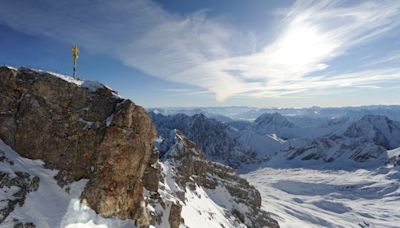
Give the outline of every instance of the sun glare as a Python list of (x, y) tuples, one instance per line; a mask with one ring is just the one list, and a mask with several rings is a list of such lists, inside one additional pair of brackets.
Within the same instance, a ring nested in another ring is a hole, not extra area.
[(303, 26), (291, 27), (283, 36), (283, 38), (279, 41), (279, 45), (277, 45), (274, 56), (284, 63), (292, 65), (301, 65), (313, 63), (329, 55), (334, 49), (335, 45), (334, 41), (330, 39), (324, 34), (320, 32), (317, 28), (305, 25)]

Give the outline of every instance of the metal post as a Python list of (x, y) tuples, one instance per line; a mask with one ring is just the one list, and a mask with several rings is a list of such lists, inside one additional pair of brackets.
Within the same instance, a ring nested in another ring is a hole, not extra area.
[(72, 50), (73, 56), (73, 78), (76, 79), (76, 69), (77, 61), (79, 54), (79, 49), (76, 44), (75, 46)]

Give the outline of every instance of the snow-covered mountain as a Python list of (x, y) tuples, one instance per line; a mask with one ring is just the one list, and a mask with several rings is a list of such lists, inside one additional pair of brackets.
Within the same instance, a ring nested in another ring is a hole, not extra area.
[(231, 133), (231, 136), (237, 140), (244, 149), (255, 152), (260, 159), (267, 160), (274, 153), (288, 146), (289, 142), (283, 140), (273, 134), (267, 135), (262, 135), (255, 132), (249, 129), (244, 130)]
[(162, 132), (167, 132), (173, 129), (179, 129), (204, 150), (210, 159), (238, 168), (242, 172), (268, 165), (268, 163), (283, 164), (285, 160), (296, 161), (320, 161), (324, 163), (332, 163), (338, 160), (334, 165), (340, 164), (345, 167), (347, 162), (361, 163), (366, 161), (375, 162), (378, 166), (386, 163), (388, 159), (386, 151), (400, 146), (400, 140), (399, 123), (383, 116), (367, 115), (356, 121), (351, 122), (346, 118), (331, 119), (325, 126), (317, 127), (300, 127), (295, 125), (278, 113), (270, 114), (266, 113), (258, 117), (255, 121), (240, 129), (224, 124), (200, 114), (189, 116), (182, 114), (166, 116), (152, 113), (152, 116), (161, 136), (168, 137)]
[(393, 120), (400, 121), (400, 105), (374, 105), (370, 106), (350, 107), (335, 107), (325, 108), (316, 106), (305, 108), (263, 108), (239, 106), (217, 107), (207, 107), (185, 108), (152, 108), (147, 111), (156, 111), (159, 113), (166, 115), (172, 115), (180, 113), (184, 113), (188, 115), (203, 113), (208, 117), (212, 117), (212, 115), (218, 115), (228, 117), (234, 120), (240, 120), (253, 121), (261, 115), (265, 113), (279, 113), (287, 118), (298, 126), (305, 127), (319, 126), (324, 124), (331, 119), (335, 119), (345, 117), (352, 121), (357, 120), (366, 115), (383, 115)]
[[(255, 163), (260, 162), (260, 160), (255, 152), (245, 148), (233, 137), (234, 131), (232, 128), (214, 119), (211, 119), (202, 114), (197, 114), (190, 116), (183, 114), (179, 114), (167, 116), (150, 112), (150, 116), (151, 116), (160, 136), (165, 139), (169, 137), (171, 130), (177, 129), (187, 136), (191, 140), (197, 144), (205, 153), (209, 159), (237, 168), (244, 164)], [(160, 151), (162, 155), (165, 152), (164, 145), (160, 144)]]
[[(303, 145), (314, 138), (319, 136), (323, 136), (343, 127), (343, 124), (331, 125), (323, 127), (311, 127), (305, 128), (296, 126), (281, 115), (277, 113), (272, 114), (264, 113), (253, 122), (244, 122), (244, 126), (237, 126), (231, 122), (223, 123), (211, 118), (209, 118), (202, 114), (197, 114), (190, 116), (183, 114), (177, 114), (165, 116), (159, 113), (149, 112), (158, 130), (159, 135), (163, 138), (167, 138), (171, 130), (177, 129), (183, 132), (189, 139), (193, 141), (203, 149), (209, 159), (222, 163), (241, 170), (247, 166), (258, 167), (257, 165), (270, 159), (273, 155), (281, 150), (291, 147)], [(161, 143), (160, 148), (161, 154), (165, 151)]]
[(295, 128), (296, 126), (292, 123), (288, 121), (285, 117), (278, 113), (272, 113), (274, 114), (267, 113), (265, 113), (261, 115), (253, 122), (252, 129), (256, 132), (263, 135), (267, 134), (271, 134), (274, 133), (279, 135), (288, 129)]
[(293, 159), (306, 161), (309, 160), (319, 160), (325, 162), (333, 162), (340, 159), (343, 162), (351, 160), (357, 162), (364, 162), (368, 161), (375, 162), (379, 162), (382, 166), (388, 159), (386, 151), (395, 148), (400, 147), (400, 123), (392, 120), (384, 116), (378, 116), (368, 115), (351, 124), (342, 134), (331, 134), (331, 135), (314, 139), (311, 143), (306, 144), (299, 147), (292, 147), (280, 153), (289, 160)]
[[(224, 123), (228, 138), (233, 138), (245, 150), (255, 152), (257, 157), (262, 158), (262, 162), (254, 164), (241, 164), (240, 170), (245, 178), (259, 189), (263, 198), (262, 209), (274, 212), (270, 215), (284, 227), (398, 227), (400, 213), (396, 209), (399, 198), (398, 181), (400, 173), (398, 169), (400, 162), (400, 147), (399, 122), (384, 115), (389, 113), (391, 117), (398, 111), (397, 106), (379, 106), (359, 108), (329, 108), (293, 109), (279, 110), (287, 115), (277, 114), (273, 112), (261, 113), (261, 109), (243, 108), (244, 112), (239, 112), (240, 108), (228, 108), (236, 114), (223, 113), (228, 116), (241, 116), (245, 112), (253, 117), (257, 114), (258, 118), (251, 120), (237, 120)], [(220, 138), (219, 143), (223, 143), (224, 139)], [(381, 111), (381, 115), (375, 115)]]
[(390, 119), (385, 116), (373, 115), (367, 115), (350, 125), (346, 131), (344, 132), (344, 136), (355, 138), (367, 138), (374, 142), (376, 145), (380, 145), (386, 149), (393, 149), (400, 146), (400, 122), (394, 121)]

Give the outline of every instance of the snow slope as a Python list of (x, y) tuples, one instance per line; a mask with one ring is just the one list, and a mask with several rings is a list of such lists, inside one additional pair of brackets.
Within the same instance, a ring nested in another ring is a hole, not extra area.
[[(39, 177), (39, 185), (38, 189), (27, 194), (22, 206), (17, 205), (1, 225), (3, 227), (13, 227), (17, 220), (23, 223), (34, 223), (36, 227), (45, 228), (68, 227), (68, 228), (79, 227), (95, 227), (99, 228), (112, 227), (135, 227), (132, 220), (105, 219), (99, 216), (91, 209), (80, 202), (79, 197), (88, 180), (81, 180), (63, 188), (58, 185), (53, 177), (57, 174), (57, 171), (47, 169), (43, 167), (44, 163), (39, 160), (31, 160), (20, 156), (0, 139), (0, 154), (6, 158), (0, 162), (0, 173), (7, 175), (11, 177), (15, 177), (17, 172), (25, 172), (33, 176)], [(13, 189), (18, 187), (9, 188), (4, 185), (0, 190), (0, 211), (8, 206), (4, 203), (8, 199), (12, 199), (16, 197), (8, 193)]]
[(367, 170), (361, 169), (352, 171), (330, 170), (322, 170), (302, 168), (291, 168), (283, 169), (265, 168), (243, 176), (261, 192), (264, 210), (273, 211), (272, 217), (278, 221), (281, 227), (285, 228), (312, 227), (318, 228), (323, 227), (343, 227), (347, 228), (374, 227), (399, 227), (400, 221), (400, 212), (399, 208), (400, 194), (399, 170), (383, 168), (379, 170)]
[[(182, 227), (199, 228), (210, 227), (208, 228), (233, 227), (241, 228), (246, 226), (235, 221), (236, 219), (232, 216), (227, 216), (228, 212), (225, 208), (218, 204), (208, 196), (211, 194), (218, 194), (214, 190), (208, 189), (207, 190), (201, 187), (196, 187), (196, 189), (191, 189), (187, 187), (184, 189), (177, 185), (175, 180), (176, 172), (173, 165), (166, 161), (162, 166), (165, 177), (165, 181), (163, 184), (165, 190), (160, 192), (164, 198), (173, 198), (179, 201), (182, 206), (182, 216), (184, 219), (185, 225), (181, 225)], [(177, 192), (184, 192), (185, 201), (181, 201), (172, 195)], [(219, 199), (228, 199), (232, 197), (225, 191), (224, 193), (219, 195)], [(169, 227), (169, 223), (161, 223), (159, 227)], [(168, 221), (168, 218), (162, 220)], [(167, 211), (166, 215), (169, 215)]]

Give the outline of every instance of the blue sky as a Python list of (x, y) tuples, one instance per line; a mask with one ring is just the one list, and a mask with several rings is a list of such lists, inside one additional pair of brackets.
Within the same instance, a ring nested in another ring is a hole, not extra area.
[(186, 106), (229, 106), (233, 105), (267, 107), (341, 106), (377, 104), (400, 104), (400, 5), (400, 1), (262, 1), (209, 1), (161, 0), (157, 1), (139, 0), (96, 1), (86, 0), (58, 1), (45, 0), (29, 1), (0, 0), (0, 47), (2, 51), (0, 63), (16, 67), (29, 66), (71, 75), (71, 46), (77, 43), (81, 49), (78, 65), (78, 74), (81, 78), (100, 81), (112, 87), (122, 95), (145, 107)]

